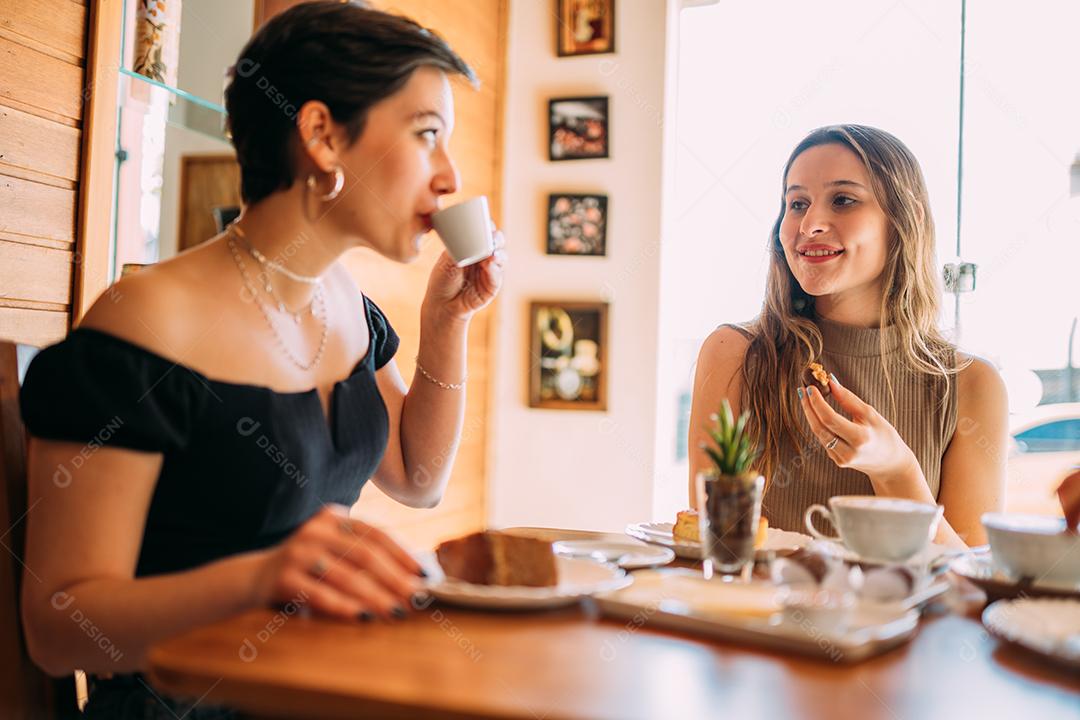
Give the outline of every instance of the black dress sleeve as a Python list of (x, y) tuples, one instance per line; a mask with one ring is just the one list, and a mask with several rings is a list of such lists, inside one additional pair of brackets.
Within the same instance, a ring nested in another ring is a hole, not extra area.
[(20, 405), (24, 422), (30, 434), (43, 439), (77, 442), (97, 446), (114, 446), (144, 451), (163, 452), (182, 450), (188, 446), (195, 421), (210, 390), (191, 370), (117, 337), (92, 329), (76, 329), (64, 340), (41, 351), (30, 364), (20, 394)]
[(394, 357), (399, 345), (399, 338), (381, 309), (372, 301), (365, 296), (365, 301), (369, 310), (368, 316), (370, 325), (371, 339), (371, 350), (375, 368), (377, 370), (383, 367)]

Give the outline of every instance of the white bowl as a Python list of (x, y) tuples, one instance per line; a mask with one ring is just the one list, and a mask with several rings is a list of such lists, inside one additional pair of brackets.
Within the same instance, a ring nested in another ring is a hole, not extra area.
[(1065, 532), (1064, 518), (1003, 513), (985, 513), (981, 519), (988, 534), (994, 564), (1002, 571), (1021, 578), (1030, 578), (1037, 583), (1041, 580), (1071, 584), (1080, 582), (1080, 535)]

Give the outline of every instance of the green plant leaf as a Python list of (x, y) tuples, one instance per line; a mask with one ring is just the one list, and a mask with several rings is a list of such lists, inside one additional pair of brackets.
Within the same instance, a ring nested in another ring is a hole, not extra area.
[(714, 425), (705, 429), (706, 433), (712, 444), (705, 443), (701, 445), (719, 472), (726, 475), (740, 475), (746, 473), (758, 456), (755, 439), (750, 435), (749, 428), (750, 410), (744, 410), (736, 420), (729, 401), (725, 397), (718, 412), (709, 416)]

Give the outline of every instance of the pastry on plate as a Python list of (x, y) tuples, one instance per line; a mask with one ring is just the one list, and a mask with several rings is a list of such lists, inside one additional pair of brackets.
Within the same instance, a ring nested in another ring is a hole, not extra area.
[(679, 542), (688, 543), (695, 543), (700, 542), (700, 529), (698, 515), (696, 510), (691, 509), (679, 511), (672, 531), (674, 539)]
[(547, 587), (558, 585), (555, 556), (550, 542), (496, 531), (485, 531), (446, 541), (436, 547), (436, 555), (446, 577), (483, 585)]
[[(688, 543), (700, 542), (700, 528), (698, 511), (690, 509), (678, 512), (672, 532), (674, 538), (677, 542)], [(761, 517), (755, 534), (754, 547), (759, 548), (763, 546), (767, 538), (769, 523), (765, 517)]]

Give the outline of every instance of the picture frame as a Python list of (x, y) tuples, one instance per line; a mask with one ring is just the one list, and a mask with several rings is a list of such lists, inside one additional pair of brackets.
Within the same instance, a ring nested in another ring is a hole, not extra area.
[(529, 406), (533, 408), (571, 410), (605, 411), (609, 357), (607, 320), (608, 303), (602, 301), (531, 301), (529, 308), (530, 345), (529, 352)]
[(549, 100), (548, 116), (549, 122), (548, 144), (550, 161), (559, 161), (610, 158), (609, 100), (607, 96), (553, 98)]
[(546, 229), (546, 253), (550, 255), (606, 256), (606, 245), (608, 208), (608, 196), (603, 194), (549, 193)]
[(559, 57), (568, 57), (586, 55), (615, 53), (615, 0), (558, 0), (556, 31), (556, 52)]

